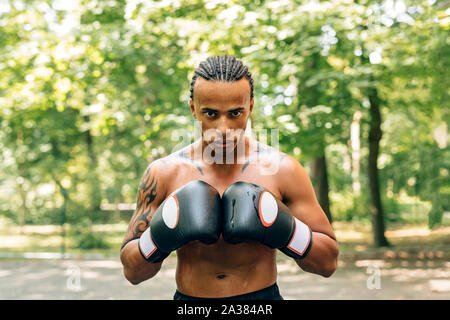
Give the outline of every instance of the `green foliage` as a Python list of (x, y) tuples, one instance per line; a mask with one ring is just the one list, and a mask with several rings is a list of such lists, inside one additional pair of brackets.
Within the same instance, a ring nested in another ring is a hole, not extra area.
[[(382, 104), (383, 130), (380, 159), (380, 184), (388, 221), (399, 221), (403, 209), (398, 199), (403, 193), (430, 204), (429, 226), (438, 226), (444, 211), (450, 210), (448, 135), (449, 112), (447, 107), (449, 80), (445, 70), (448, 63), (448, 13), (440, 2), (404, 0), (395, 8), (388, 7), (391, 2), (363, 1), (305, 2), (301, 1), (91, 1), (69, 2), (63, 8), (60, 1), (43, 1), (6, 1), (0, 14), (0, 214), (12, 217), (19, 223), (60, 223), (64, 205), (68, 224), (97, 220), (100, 205), (104, 203), (131, 203), (135, 201), (139, 180), (150, 161), (170, 153), (180, 141), (173, 139), (174, 132), (194, 130), (188, 104), (190, 80), (198, 63), (209, 55), (228, 53), (242, 58), (252, 71), (255, 82), (255, 107), (251, 121), (255, 130), (276, 128), (280, 130), (280, 149), (294, 156), (307, 166), (309, 161), (323, 154), (327, 155), (332, 211), (335, 220), (371, 220), (368, 210), (367, 161), (368, 109), (367, 90), (374, 87), (378, 90)], [(360, 112), (361, 168), (357, 177), (352, 176), (352, 167), (343, 168), (343, 162), (351, 156), (350, 129), (356, 112)], [(80, 229), (77, 234), (78, 244), (83, 247), (102, 246), (98, 238)], [(352, 189), (355, 179), (361, 183), (360, 194)]]
[(396, 197), (388, 197), (387, 198), (386, 193), (381, 193), (383, 194), (382, 198), (383, 208), (385, 211), (385, 220), (388, 222), (407, 222), (409, 221), (404, 221), (401, 216), (402, 209), (403, 209)]
[(108, 242), (104, 238), (101, 233), (93, 232), (91, 220), (87, 219), (83, 219), (72, 226), (69, 233), (72, 238), (73, 238), (74, 248), (82, 249), (86, 250), (93, 249), (108, 249), (110, 246)]
[(355, 193), (347, 192), (337, 194), (331, 194), (331, 210), (333, 214), (333, 218), (337, 221), (354, 221), (366, 223), (370, 223), (369, 198), (368, 193), (363, 192), (359, 194)]

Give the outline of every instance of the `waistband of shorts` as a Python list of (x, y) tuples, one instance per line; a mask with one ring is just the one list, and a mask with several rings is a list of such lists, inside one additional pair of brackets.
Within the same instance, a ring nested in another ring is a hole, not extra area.
[(240, 295), (218, 298), (207, 298), (197, 297), (186, 295), (177, 290), (174, 295), (174, 300), (283, 300), (283, 298), (281, 297), (277, 283), (275, 283), (268, 287), (252, 292)]

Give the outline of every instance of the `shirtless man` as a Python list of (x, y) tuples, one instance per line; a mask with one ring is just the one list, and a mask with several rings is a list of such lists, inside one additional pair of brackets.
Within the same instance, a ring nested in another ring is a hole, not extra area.
[[(205, 192), (217, 190), (217, 198), (203, 210), (192, 209), (198, 214), (204, 214), (207, 220), (222, 214), (214, 201), (227, 201), (224, 192), (231, 186), (235, 187), (233, 197), (241, 197), (242, 203), (253, 201), (247, 196), (255, 191), (261, 197), (261, 190), (269, 191), (273, 203), (272, 195), (284, 216), (293, 226), (297, 224), (296, 235), (288, 234), (294, 229), (280, 229), (268, 242), (244, 235), (235, 242), (226, 230), (235, 227), (234, 215), (248, 215), (239, 223), (250, 224), (239, 229), (244, 231), (262, 223), (269, 229), (271, 221), (265, 224), (263, 219), (269, 219), (259, 212), (262, 222), (248, 219), (259, 216), (248, 212), (251, 208), (238, 207), (231, 213), (231, 202), (228, 203), (228, 220), (207, 232), (213, 237), (208, 241), (199, 241), (200, 237), (194, 238), (177, 248), (176, 291), (174, 299), (222, 298), (251, 299), (282, 299), (276, 284), (277, 276), (276, 254), (280, 250), (290, 256), (302, 270), (330, 278), (336, 269), (338, 252), (337, 241), (330, 225), (316, 198), (310, 179), (301, 164), (292, 157), (259, 142), (243, 133), (253, 109), (253, 81), (247, 67), (234, 57), (224, 55), (212, 57), (201, 63), (194, 76), (191, 85), (191, 98), (189, 102), (192, 113), (201, 126), (202, 138), (185, 148), (166, 157), (155, 161), (149, 165), (140, 183), (136, 210), (132, 218), (121, 249), (121, 260), (123, 264), (125, 278), (135, 285), (156, 275), (168, 253), (152, 260), (146, 259), (153, 254), (147, 247), (152, 245), (151, 238), (158, 222), (150, 219), (171, 194), (194, 181), (204, 181), (209, 185)], [(286, 246), (282, 249), (272, 244), (287, 234), (291, 243), (299, 240), (302, 252), (289, 253)], [(187, 196), (195, 207), (198, 191)], [(200, 228), (208, 229), (217, 222), (209, 222)], [(185, 206), (187, 201), (185, 197), (176, 205)], [(169, 231), (178, 228), (170, 225)], [(272, 165), (276, 170), (266, 170)], [(249, 184), (234, 184), (241, 181)], [(166, 239), (174, 239), (170, 234)], [(180, 194), (179, 199), (186, 195)]]

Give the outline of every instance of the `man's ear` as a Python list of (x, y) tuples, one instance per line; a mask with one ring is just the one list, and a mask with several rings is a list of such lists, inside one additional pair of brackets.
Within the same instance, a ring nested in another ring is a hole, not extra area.
[(196, 118), (195, 111), (194, 103), (191, 97), (189, 100), (189, 104), (191, 111), (192, 114), (194, 118)]
[(254, 103), (254, 98), (252, 98), (250, 102), (250, 112), (251, 114), (253, 109)]

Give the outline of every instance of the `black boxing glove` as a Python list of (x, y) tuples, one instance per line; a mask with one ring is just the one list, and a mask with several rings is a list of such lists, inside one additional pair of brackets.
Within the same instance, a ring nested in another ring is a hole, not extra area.
[(194, 240), (198, 240), (206, 244), (211, 244), (216, 242), (219, 238), (221, 230), (221, 202), (219, 193), (214, 188), (204, 181), (197, 180), (189, 183), (175, 191), (165, 199), (155, 212), (151, 219), (150, 226), (142, 234), (139, 240), (139, 248), (142, 255), (149, 262), (159, 262), (163, 260), (173, 251), (181, 247), (190, 241)]
[(254, 184), (243, 182), (236, 182), (227, 189), (222, 196), (223, 206), (223, 236), (224, 240), (230, 243), (238, 243), (248, 240), (255, 240), (272, 248), (276, 248), (294, 259), (303, 259), (308, 253), (312, 244), (312, 233), (310, 228), (298, 219), (293, 216), (289, 208), (283, 203), (274, 197), (268, 190), (261, 186)]

